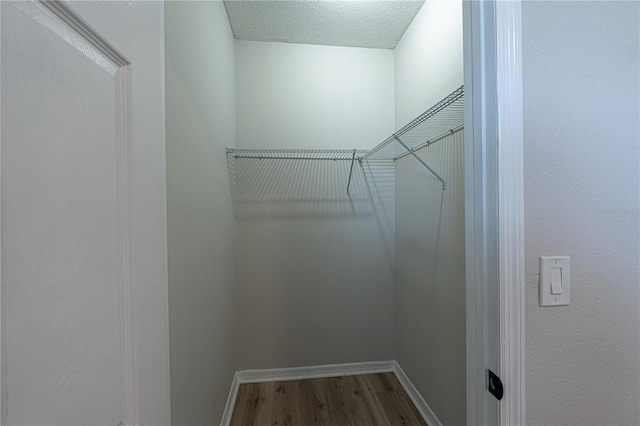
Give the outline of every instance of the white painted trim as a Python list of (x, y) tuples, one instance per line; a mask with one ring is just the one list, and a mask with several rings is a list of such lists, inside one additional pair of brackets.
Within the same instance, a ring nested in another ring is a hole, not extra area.
[(425, 421), (430, 426), (442, 426), (442, 424), (419, 392), (397, 362), (394, 362), (394, 373), (421, 415)]
[(136, 363), (136, 346), (137, 342), (136, 329), (136, 317), (134, 271), (133, 227), (132, 160), (132, 123), (130, 117), (132, 110), (131, 85), (131, 69), (130, 64), (119, 68), (121, 109), (119, 128), (122, 173), (121, 177), (123, 220), (123, 264), (124, 268), (123, 283), (124, 333), (126, 389), (126, 417), (130, 425), (139, 423), (138, 400), (138, 387)]
[(236, 372), (233, 379), (228, 397), (225, 406), (220, 425), (223, 426), (229, 426), (231, 421), (234, 408), (237, 397), (239, 386), (238, 372)]
[[(467, 298), (467, 423), (471, 425), (493, 424), (516, 425), (525, 424), (524, 397), (524, 271), (522, 123), (521, 16), (520, 1), (487, 0), (482, 2), (464, 1), (465, 117), (466, 222)], [(486, 368), (497, 371), (504, 384), (505, 396), (499, 404), (486, 391)]]
[[(466, 329), (467, 357), (466, 370), (467, 392), (467, 425), (499, 424), (499, 411), (494, 400), (489, 400), (485, 382), (487, 366), (498, 363), (498, 351), (490, 348), (497, 348), (497, 333), (490, 333), (497, 330), (497, 324), (488, 324), (489, 314), (498, 307), (487, 306), (487, 291), (493, 289), (497, 294), (497, 248), (494, 240), (497, 234), (495, 205), (489, 201), (497, 195), (497, 175), (488, 146), (496, 140), (495, 127), (490, 124), (495, 113), (495, 108), (491, 76), (495, 76), (495, 65), (491, 47), (495, 47), (492, 21), (494, 1), (490, 0), (482, 2), (463, 1), (465, 113), (465, 215), (466, 295)], [(495, 187), (490, 184), (496, 180)]]
[[(63, 1), (57, 0), (36, 0), (39, 4), (43, 6), (55, 15), (59, 19), (67, 25), (101, 53), (107, 57), (118, 67), (123, 67), (131, 63), (128, 59), (91, 27), (88, 23)], [(66, 37), (62, 35), (63, 40)]]
[(524, 189), (523, 128), (522, 34), (521, 1), (498, 1), (496, 5), (497, 83), (498, 121), (498, 190), (499, 225), (500, 327), (500, 376), (507, 391), (500, 405), (501, 424), (517, 426), (526, 424), (525, 409), (525, 303), (524, 278), (525, 274), (524, 245)]
[[(2, 275), (0, 272), (0, 425), (2, 424), (2, 420), (7, 418), (6, 412), (7, 406), (5, 399), (8, 392), (5, 388), (5, 384), (3, 382), (5, 367), (3, 357), (4, 352), (2, 331), (4, 330), (4, 318), (1, 307), (2, 305), (2, 293), (1, 289), (5, 287), (2, 281)], [(1, 147), (3, 146), (2, 139), (2, 118), (1, 101), (0, 103), (0, 165), (1, 163)], [(3, 227), (0, 219), (0, 260), (2, 257), (1, 242), (3, 241), (1, 236)], [(0, 34), (2, 34), (1, 28), (2, 16), (2, 6), (0, 3)], [(1, 87), (2, 73), (0, 72), (0, 99), (2, 99)], [(0, 41), (0, 59), (2, 57), (2, 44)], [(0, 189), (0, 201), (4, 199), (2, 196), (2, 192)], [(2, 69), (2, 61), (0, 60), (0, 70)], [(0, 179), (0, 188), (2, 188), (2, 180)], [(0, 218), (2, 217), (2, 212), (0, 206)], [(0, 177), (2, 176), (0, 169)]]
[(237, 372), (238, 380), (240, 384), (247, 383), (256, 383), (278, 381), (286, 381), (319, 378), (334, 377), (391, 372), (395, 371), (394, 361), (375, 361), (371, 362), (366, 362), (339, 364), (323, 365), (299, 367), (271, 369), (249, 370), (242, 370)]

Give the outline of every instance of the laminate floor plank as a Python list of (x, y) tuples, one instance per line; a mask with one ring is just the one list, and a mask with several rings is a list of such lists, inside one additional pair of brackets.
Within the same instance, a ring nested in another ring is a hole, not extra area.
[(358, 376), (363, 382), (367, 384), (368, 390), (373, 393), (384, 392), (389, 391), (389, 390), (380, 379), (381, 374), (369, 374), (367, 375)]
[[(385, 412), (389, 418), (392, 424), (411, 424), (426, 425), (424, 420), (398, 380), (394, 373), (390, 373), (377, 375), (380, 380), (387, 391), (383, 393), (379, 393), (376, 395), (386, 401), (380, 403), (385, 407)], [(408, 418), (410, 422), (406, 423), (401, 422), (403, 418)]]
[(359, 414), (362, 409), (357, 405), (361, 402), (352, 394), (353, 384), (353, 378), (349, 376), (344, 377), (338, 377), (326, 379), (328, 383), (327, 390), (327, 396), (331, 423), (341, 425), (358, 425), (362, 424)]
[(304, 425), (323, 425), (328, 424), (330, 420), (324, 388), (317, 381), (311, 380), (302, 380), (300, 383), (300, 388), (302, 420)]
[(426, 426), (426, 424), (419, 414), (417, 416), (411, 408), (412, 402), (407, 398), (403, 398), (403, 395), (399, 395), (396, 391), (391, 392), (379, 393), (376, 396), (386, 415), (389, 420), (389, 424), (398, 425)]
[(401, 385), (397, 379), (394, 373), (383, 373), (381, 374), (374, 375), (379, 381), (382, 387), (384, 392), (404, 391)]
[(365, 398), (370, 409), (375, 422), (373, 424), (382, 426), (391, 424), (391, 423), (379, 401), (376, 394), (375, 386), (369, 378), (370, 375), (362, 375), (358, 376), (354, 376), (358, 382), (364, 398)]
[[(276, 426), (294, 426), (303, 424), (301, 412), (301, 401), (299, 387), (300, 381), (288, 381), (275, 383), (275, 391), (273, 395), (273, 407), (271, 419), (271, 423), (264, 423)], [(246, 423), (256, 425), (259, 423)]]
[(349, 408), (345, 400), (344, 390), (341, 383), (342, 377), (331, 377), (333, 378), (319, 379), (319, 383), (324, 389), (325, 397), (327, 401), (329, 418), (329, 424), (343, 425), (348, 424), (350, 419)]
[(378, 424), (376, 420), (370, 403), (371, 401), (365, 397), (365, 390), (360, 385), (356, 376), (343, 377), (344, 392), (347, 398), (347, 402), (352, 408), (350, 413), (354, 425), (370, 426), (374, 426)]
[(279, 382), (247, 384), (240, 385), (231, 421), (231, 426), (392, 426), (400, 425), (426, 426), (426, 424), (393, 373), (337, 377)]
[(275, 382), (268, 382), (266, 383), (261, 383), (259, 387), (259, 393), (254, 411), (253, 424), (269, 424), (271, 420), (271, 415), (273, 411), (273, 406), (274, 400), (273, 395), (275, 391)]
[(251, 398), (250, 392), (259, 392), (259, 386), (247, 386), (241, 385), (238, 390), (235, 404), (232, 416), (231, 426), (239, 426), (245, 424), (251, 424), (253, 421), (253, 417), (252, 413), (255, 402)]

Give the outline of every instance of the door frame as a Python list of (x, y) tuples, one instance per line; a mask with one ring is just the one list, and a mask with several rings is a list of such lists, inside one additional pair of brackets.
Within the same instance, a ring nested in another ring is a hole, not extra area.
[[(523, 175), (522, 93), (521, 38), (521, 1), (488, 0), (481, 2), (463, 0), (464, 19), (465, 105), (465, 150), (466, 260), (468, 265), (466, 282), (467, 306), (467, 424), (483, 424), (487, 415), (485, 405), (488, 394), (485, 383), (485, 312), (487, 290), (499, 288), (500, 324), (500, 375), (505, 386), (505, 397), (500, 405), (500, 425), (525, 425), (525, 380), (524, 357), (525, 353)], [(498, 261), (491, 261), (488, 249), (489, 242), (498, 247)], [(487, 218), (487, 206), (497, 206), (498, 217)], [(490, 276), (499, 276), (498, 280), (489, 281)]]
[[(522, 63), (522, 25), (520, 1), (487, 0), (483, 1), (463, 0), (463, 10), (465, 81), (465, 175), (467, 342), (467, 424), (472, 425), (496, 424), (507, 425), (525, 425), (525, 411), (524, 219)], [(497, 361), (497, 373), (505, 386), (504, 399), (496, 406), (487, 390), (487, 368), (490, 358)]]

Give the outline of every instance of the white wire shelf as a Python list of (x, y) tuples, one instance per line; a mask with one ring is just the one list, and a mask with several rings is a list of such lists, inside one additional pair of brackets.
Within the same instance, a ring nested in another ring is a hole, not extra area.
[[(464, 125), (464, 86), (461, 86), (423, 113), (380, 143), (369, 150), (355, 149), (235, 149), (226, 148), (227, 158), (234, 160), (244, 159), (271, 160), (351, 161), (347, 185), (347, 196), (349, 194), (355, 160), (362, 164), (363, 161), (384, 160), (396, 161), (407, 156), (412, 156), (440, 181), (444, 190), (446, 186), (441, 176), (416, 154), (416, 152), (463, 129)], [(385, 148), (396, 141), (405, 149), (400, 154)]]
[(290, 160), (315, 160), (352, 161), (355, 155), (356, 159), (367, 153), (367, 150), (329, 149), (232, 149), (226, 148), (227, 155), (237, 159), (257, 159)]

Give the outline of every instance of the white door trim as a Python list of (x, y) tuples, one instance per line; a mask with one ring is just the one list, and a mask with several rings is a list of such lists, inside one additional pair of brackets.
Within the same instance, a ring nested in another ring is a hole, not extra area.
[[(494, 423), (509, 425), (525, 424), (524, 361), (525, 348), (524, 293), (523, 159), (521, 35), (521, 1), (486, 0), (481, 2), (464, 0), (465, 97), (466, 101), (465, 116), (466, 221), (467, 297), (467, 422), (471, 425)], [(495, 351), (492, 359), (497, 359), (499, 373), (504, 385), (505, 395), (497, 411), (489, 409), (490, 397), (486, 389), (486, 371), (491, 351)], [(489, 329), (497, 324), (498, 330)]]
[[(4, 365), (3, 355), (4, 351), (2, 345), (3, 345), (2, 330), (4, 326), (2, 323), (4, 316), (1, 306), (2, 306), (2, 293), (1, 289), (3, 288), (2, 275), (0, 272), (0, 369), (2, 369)], [(6, 419), (6, 413), (7, 405), (5, 402), (4, 392), (0, 397), (0, 426), (2, 423), (2, 419)], [(0, 109), (0, 165), (2, 162), (2, 149), (1, 151), (2, 143), (2, 114)], [(2, 257), (1, 245), (2, 237), (2, 229), (3, 229), (1, 217), (1, 207), (0, 210), (0, 260)], [(4, 389), (2, 372), (0, 370), (0, 392)], [(0, 38), (0, 70), (2, 67), (2, 43)], [(2, 21), (2, 8), (0, 5), (0, 37), (2, 33), (1, 23)], [(0, 88), (2, 87), (2, 74), (0, 71)], [(0, 189), (0, 205), (1, 205), (2, 196), (2, 192)], [(2, 183), (0, 178), (0, 187), (2, 187)], [(1, 169), (0, 167), (0, 177), (2, 176)], [(0, 91), (0, 98), (1, 96), (1, 89)], [(0, 262), (0, 268), (1, 266), (1, 260)]]
[(525, 304), (524, 215), (523, 100), (522, 57), (522, 25), (520, 1), (497, 1), (496, 6), (498, 129), (498, 161), (499, 189), (498, 194), (500, 286), (500, 376), (508, 390), (501, 405), (501, 425), (525, 425)]

